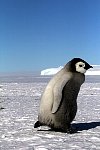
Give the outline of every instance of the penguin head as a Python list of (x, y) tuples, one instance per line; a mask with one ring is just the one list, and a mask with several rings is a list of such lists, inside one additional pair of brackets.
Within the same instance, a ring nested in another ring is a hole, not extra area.
[(80, 58), (73, 58), (70, 62), (71, 71), (74, 72), (78, 72), (84, 74), (88, 69), (93, 68), (92, 66), (87, 63), (87, 62)]

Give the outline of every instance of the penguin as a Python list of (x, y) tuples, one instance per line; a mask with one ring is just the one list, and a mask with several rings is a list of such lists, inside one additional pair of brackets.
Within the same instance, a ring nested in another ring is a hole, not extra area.
[(73, 133), (74, 131), (71, 126), (71, 123), (74, 119), (76, 115), (77, 111), (77, 97), (80, 90), (81, 85), (84, 83), (85, 79), (85, 73), (88, 69), (93, 68), (92, 66), (87, 63), (87, 62), (80, 58), (74, 58), (68, 62), (59, 72), (54, 75), (47, 85), (41, 97), (39, 112), (38, 117), (38, 121), (34, 124), (34, 128), (36, 128), (42, 126), (47, 126), (51, 128), (51, 130), (56, 131), (58, 131), (68, 133)]

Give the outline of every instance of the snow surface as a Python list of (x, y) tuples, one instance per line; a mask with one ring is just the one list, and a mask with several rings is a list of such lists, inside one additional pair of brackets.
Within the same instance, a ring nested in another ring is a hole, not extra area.
[(57, 68), (52, 68), (46, 69), (41, 71), (41, 75), (54, 75), (55, 74), (63, 68), (63, 66), (61, 66)]
[(91, 75), (82, 86), (78, 97), (78, 111), (75, 119), (72, 124), (72, 126), (77, 128), (78, 132), (73, 134), (69, 134), (57, 132), (53, 132), (49, 131), (47, 127), (43, 127), (39, 129), (44, 129), (44, 131), (36, 131), (38, 130), (33, 128), (35, 121), (37, 121), (38, 110), (40, 101), (40, 97), (48, 81), (48, 78), (43, 77), (41, 78), (41, 82), (36, 80), (36, 82), (27, 82), (27, 81), (23, 83), (19, 82), (2, 82), (0, 85), (0, 107), (4, 108), (5, 109), (0, 109), (0, 150), (100, 150), (100, 77), (97, 81), (96, 78), (98, 77), (93, 77), (92, 79)]
[[(57, 68), (52, 68), (46, 69), (41, 71), (41, 75), (54, 75), (55, 74), (63, 68), (63, 66), (61, 66)], [(100, 75), (100, 65), (92, 65), (93, 67), (93, 68), (89, 70), (91, 71), (88, 71), (87, 70), (86, 75)]]

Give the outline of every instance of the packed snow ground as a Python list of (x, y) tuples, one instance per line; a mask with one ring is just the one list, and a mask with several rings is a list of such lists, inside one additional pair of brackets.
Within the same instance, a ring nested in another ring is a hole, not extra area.
[(44, 82), (42, 77), (41, 81), (37, 82), (29, 83), (19, 83), (21, 82), (16, 83), (12, 82), (8, 83), (1, 83), (0, 86), (0, 107), (4, 108), (5, 109), (0, 109), (0, 150), (100, 150), (100, 82), (96, 82), (92, 80), (91, 81), (93, 82), (86, 82), (82, 85), (78, 98), (78, 111), (75, 119), (72, 124), (72, 126), (77, 128), (78, 132), (73, 134), (69, 134), (57, 132), (53, 132), (47, 130), (49, 129), (44, 127), (40, 128), (45, 130), (43, 131), (36, 131), (38, 130), (33, 128), (34, 124), (37, 119), (40, 97), (47, 83), (44, 79)]

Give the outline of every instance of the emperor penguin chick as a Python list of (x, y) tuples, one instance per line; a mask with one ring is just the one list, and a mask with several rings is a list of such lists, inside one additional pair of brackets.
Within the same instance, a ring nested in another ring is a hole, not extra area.
[(70, 61), (51, 79), (47, 85), (41, 98), (39, 113), (38, 117), (38, 121), (35, 123), (34, 128), (45, 125), (50, 127), (52, 130), (56, 131), (60, 131), (70, 133), (72, 133), (71, 124), (76, 115), (77, 109), (77, 97), (81, 86), (84, 82), (85, 81), (85, 77), (84, 73), (90, 68), (93, 68), (87, 62), (79, 58), (75, 58)]

